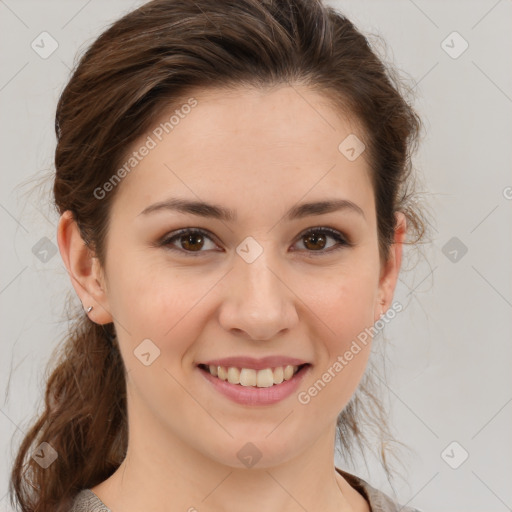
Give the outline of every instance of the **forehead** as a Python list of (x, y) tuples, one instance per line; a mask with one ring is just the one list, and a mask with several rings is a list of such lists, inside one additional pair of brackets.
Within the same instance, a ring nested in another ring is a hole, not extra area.
[(195, 90), (165, 111), (146, 133), (129, 147), (125, 160), (145, 146), (150, 147), (123, 180), (114, 203), (140, 211), (151, 202), (165, 199), (169, 195), (206, 200), (217, 203), (229, 203), (229, 207), (247, 209), (254, 214), (257, 207), (267, 210), (278, 201), (292, 204), (306, 195), (312, 201), (316, 196), (337, 195), (369, 206), (373, 196), (369, 171), (364, 152), (355, 160), (350, 161), (340, 149), (340, 143), (355, 136), (362, 141), (364, 135), (354, 120), (342, 116), (329, 97), (301, 86), (283, 86), (270, 89), (240, 88), (232, 90), (220, 89)]

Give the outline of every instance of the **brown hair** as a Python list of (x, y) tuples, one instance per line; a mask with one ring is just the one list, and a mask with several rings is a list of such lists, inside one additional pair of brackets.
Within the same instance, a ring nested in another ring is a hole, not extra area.
[[(417, 143), (422, 122), (400, 92), (401, 85), (390, 67), (386, 67), (365, 38), (343, 15), (315, 0), (154, 0), (127, 14), (102, 33), (81, 58), (58, 102), (55, 125), (57, 140), (53, 193), (58, 214), (71, 210), (85, 242), (104, 265), (110, 206), (118, 186), (100, 201), (93, 191), (111, 178), (131, 144), (151, 127), (165, 109), (196, 87), (269, 87), (282, 84), (303, 84), (329, 96), (341, 112), (349, 112), (361, 124), (375, 192), (380, 256), (384, 262), (394, 238), (396, 210), (406, 213), (409, 233), (416, 234), (415, 244), (424, 236), (426, 224), (412, 197), (411, 155)], [(11, 501), (16, 498), (23, 512), (59, 512), (67, 510), (79, 489), (90, 488), (107, 479), (123, 461), (127, 448), (127, 429), (125, 368), (118, 347), (113, 324), (96, 325), (79, 309), (69, 310), (70, 328), (46, 383), (45, 409), (23, 439), (14, 464), (10, 482)], [(380, 459), (389, 477), (391, 473), (386, 454), (392, 440), (382, 403), (376, 395), (371, 375), (367, 371), (354, 396), (337, 419), (342, 455), (353, 460), (354, 440), (362, 451), (367, 442), (365, 430), (373, 424), (380, 436)], [(43, 441), (58, 453), (57, 461), (44, 469), (30, 456)]]

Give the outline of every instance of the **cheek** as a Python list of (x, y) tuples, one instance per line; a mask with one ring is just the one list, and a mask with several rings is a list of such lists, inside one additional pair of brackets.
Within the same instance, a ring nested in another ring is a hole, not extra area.
[(110, 280), (112, 293), (109, 297), (109, 303), (114, 320), (119, 327), (118, 331), (126, 346), (132, 350), (145, 339), (150, 339), (161, 349), (162, 355), (168, 351), (168, 345), (172, 341), (173, 354), (178, 355), (185, 350), (183, 345), (195, 336), (200, 320), (191, 321), (192, 317), (204, 308), (202, 300), (212, 286), (212, 278), (204, 275), (192, 274), (185, 268), (172, 268), (158, 264), (152, 265), (140, 258), (126, 258), (112, 267)]
[(297, 281), (298, 285), (294, 288), (306, 306), (303, 312), (305, 317), (316, 318), (314, 324), (317, 328), (316, 335), (322, 334), (321, 339), (325, 339), (330, 353), (342, 351), (347, 342), (358, 335), (362, 331), (373, 324), (373, 314), (374, 304), (377, 287), (377, 272), (370, 271), (366, 273), (363, 268), (357, 269), (353, 266), (328, 270), (323, 276), (315, 275), (303, 277)]
[(322, 340), (315, 347), (318, 364), (311, 376), (302, 386), (297, 397), (298, 401), (314, 417), (318, 414), (329, 414), (331, 419), (335, 419), (353, 395), (364, 373), (371, 350), (371, 328), (373, 324), (373, 310), (376, 288), (376, 273), (353, 272), (349, 272), (340, 271), (337, 277), (322, 281), (320, 286), (312, 286), (308, 279), (303, 282), (302, 287), (309, 290), (307, 304), (302, 313), (305, 318), (310, 318), (315, 331), (310, 334), (312, 339)]
[[(309, 378), (305, 380), (297, 395), (297, 400), (311, 418), (326, 416), (333, 422), (349, 401), (356, 390), (365, 371), (371, 349), (371, 328), (373, 324), (373, 300), (376, 292), (371, 280), (366, 281), (346, 279), (331, 284), (322, 291), (312, 296), (310, 306), (318, 318), (314, 321), (315, 329), (311, 338), (322, 341), (315, 343), (315, 348), (317, 365), (313, 368)], [(314, 318), (305, 310), (304, 314)]]
[[(157, 318), (166, 322), (166, 317), (160, 314), (164, 307), (168, 308), (167, 313), (174, 311), (181, 305), (180, 297), (183, 297), (189, 292), (179, 270), (172, 269), (170, 264), (166, 266), (162, 264), (162, 257), (158, 261), (153, 257), (156, 253), (148, 253), (148, 249), (139, 250), (133, 249), (130, 251), (126, 251), (122, 256), (111, 263), (109, 272), (112, 292), (109, 296), (109, 303), (112, 307), (112, 313), (119, 318), (124, 317), (127, 323), (132, 323), (141, 317), (147, 318), (148, 328)], [(124, 244), (130, 248), (130, 240)], [(135, 245), (131, 241), (131, 246)]]

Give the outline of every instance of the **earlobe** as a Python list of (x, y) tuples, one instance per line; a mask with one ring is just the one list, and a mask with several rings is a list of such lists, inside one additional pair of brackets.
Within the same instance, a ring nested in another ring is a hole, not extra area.
[[(95, 257), (93, 251), (87, 246), (83, 240), (76, 222), (71, 211), (67, 210), (60, 217), (57, 232), (57, 240), (61, 256), (71, 280), (73, 287), (84, 307), (85, 311), (89, 310), (88, 314), (90, 319), (98, 324), (105, 324), (113, 321), (108, 304), (104, 276), (99, 260)], [(92, 305), (93, 309), (89, 309)]]
[(381, 312), (385, 313), (390, 306), (392, 301), (401, 266), (402, 258), (403, 244), (406, 236), (407, 228), (406, 216), (401, 212), (395, 212), (396, 222), (394, 241), (390, 248), (389, 257), (381, 272), (379, 287), (379, 303), (377, 315)]

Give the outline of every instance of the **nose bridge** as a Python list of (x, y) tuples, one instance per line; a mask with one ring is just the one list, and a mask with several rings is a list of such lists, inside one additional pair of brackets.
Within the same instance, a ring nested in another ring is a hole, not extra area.
[[(249, 240), (246, 245), (243, 241), (238, 248), (233, 270), (230, 274), (230, 282), (221, 312), (221, 322), (226, 330), (244, 331), (248, 337), (260, 340), (270, 339), (274, 337), (281, 331), (291, 328), (297, 320), (297, 316), (293, 303), (292, 294), (282, 281), (283, 274), (278, 259), (269, 247), (258, 249), (253, 241)], [(255, 253), (257, 249), (259, 254)]]
[(266, 251), (259, 256), (256, 260), (250, 263), (243, 261), (239, 261), (237, 271), (244, 290), (244, 295), (247, 303), (261, 304), (261, 306), (277, 306), (282, 302), (283, 285), (276, 275), (279, 273), (272, 268), (277, 266), (275, 263), (275, 258), (270, 258), (270, 251)]

